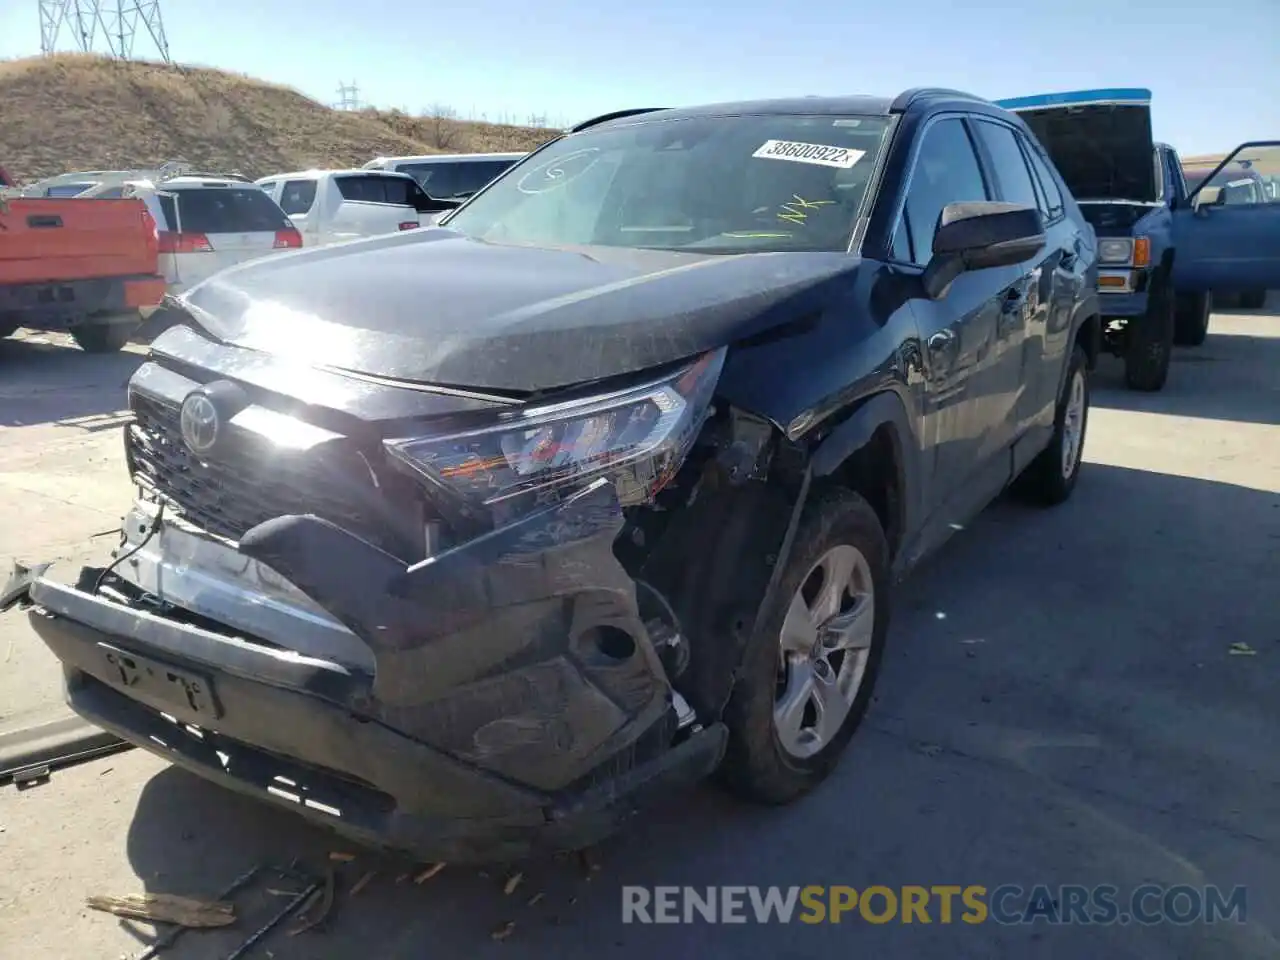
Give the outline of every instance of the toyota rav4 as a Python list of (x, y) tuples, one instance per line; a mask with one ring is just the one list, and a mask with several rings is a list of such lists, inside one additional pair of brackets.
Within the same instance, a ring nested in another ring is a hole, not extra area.
[(858, 97), (626, 111), (583, 124), (522, 161), (433, 228), (278, 256), (221, 272), (168, 305), (171, 322), (130, 384), (126, 460), (139, 492), (113, 560), (65, 578), (49, 565), (17, 568), (7, 594), (64, 664), (69, 704), (86, 718), (187, 768), (368, 842), (453, 861), (502, 859), (594, 843), (656, 794), (717, 771), (743, 795), (774, 804), (797, 798), (829, 774), (868, 707), (890, 626), (891, 584), (1008, 486), (1049, 505), (1068, 498), (1080, 474), (1092, 369), (1101, 341), (1094, 234), (1036, 139), (1016, 116), (963, 92), (918, 89), (891, 99)]

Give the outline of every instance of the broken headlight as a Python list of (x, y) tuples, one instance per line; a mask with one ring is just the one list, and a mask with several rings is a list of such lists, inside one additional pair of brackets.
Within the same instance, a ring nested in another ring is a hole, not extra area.
[(671, 375), (633, 388), (547, 406), (531, 406), (498, 424), (451, 435), (386, 441), (391, 453), (428, 480), (460, 495), (473, 506), (491, 507), (528, 494), (549, 494), (566, 485), (605, 474), (612, 478), (623, 506), (648, 502), (677, 472), (708, 415), (711, 397), (724, 362), (724, 348), (706, 354)]

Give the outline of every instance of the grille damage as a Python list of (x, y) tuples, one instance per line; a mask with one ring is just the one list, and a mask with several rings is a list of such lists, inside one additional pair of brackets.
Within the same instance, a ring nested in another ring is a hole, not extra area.
[(215, 535), (237, 542), (247, 531), (265, 521), (288, 514), (314, 515), (339, 525), (386, 550), (396, 552), (396, 539), (377, 512), (368, 508), (369, 488), (374, 486), (371, 467), (352, 450), (282, 452), (242, 430), (235, 434), (214, 459), (202, 460), (190, 452), (181, 438), (179, 406), (135, 392), (130, 398), (134, 421), (127, 431), (127, 450), (135, 480), (158, 496), (187, 521)]

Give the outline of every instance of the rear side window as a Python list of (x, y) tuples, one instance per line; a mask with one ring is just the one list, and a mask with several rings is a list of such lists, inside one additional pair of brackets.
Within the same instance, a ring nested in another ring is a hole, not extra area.
[(1042, 206), (1025, 159), (1013, 129), (1004, 125), (978, 120), (976, 124), (976, 130), (992, 161), (1002, 200), (1038, 209)]
[(1042, 155), (1035, 145), (1023, 139), (1024, 146), (1046, 202), (1044, 212), (1046, 221), (1053, 221), (1064, 214), (1064, 205), (1061, 191), (1056, 178)]
[(187, 233), (217, 234), (224, 233), (272, 232), (291, 228), (291, 224), (279, 206), (256, 186), (224, 188), (215, 187), (175, 191), (182, 232)]
[(49, 198), (74, 198), (95, 185), (92, 183), (74, 183), (72, 184), (57, 185), (47, 188), (45, 195)]
[(338, 188), (344, 200), (414, 206), (416, 190), (414, 180), (399, 177), (370, 175), (368, 176), (350, 176), (337, 178)]
[(161, 230), (172, 231), (177, 229), (176, 202), (172, 195), (161, 195), (157, 197), (163, 220), (158, 225)]
[(925, 133), (909, 183), (901, 221), (894, 239), (893, 250), (896, 259), (906, 259), (922, 266), (927, 264), (932, 254), (932, 243), (943, 208), (950, 203), (990, 200), (972, 141), (962, 120), (950, 117), (934, 123)]
[(285, 181), (279, 205), (288, 216), (303, 215), (309, 212), (314, 203), (317, 192), (317, 181), (309, 179)]

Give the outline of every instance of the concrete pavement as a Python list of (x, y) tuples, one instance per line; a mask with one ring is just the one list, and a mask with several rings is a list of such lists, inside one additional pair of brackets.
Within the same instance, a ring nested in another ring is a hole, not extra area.
[[(1144, 396), (1123, 390), (1117, 363), (1105, 360), (1095, 385), (1083, 477), (1072, 501), (1051, 512), (1000, 502), (903, 587), (876, 703), (834, 777), (810, 798), (786, 810), (744, 807), (707, 788), (678, 795), (597, 853), (598, 873), (567, 859), (527, 863), (515, 894), (503, 894), (508, 872), (450, 868), (422, 885), (396, 881), (406, 867), (365, 857), (340, 867), (346, 888), (369, 868), (379, 873), (355, 899), (341, 895), (329, 924), (297, 937), (277, 933), (256, 956), (281, 958), (469, 956), (562, 957), (825, 957), (852, 950), (888, 958), (1273, 958), (1280, 954), (1280, 697), (1280, 316), (1240, 313), (1216, 315), (1204, 347), (1179, 352), (1165, 392)], [(31, 959), (132, 954), (152, 935), (141, 927), (77, 907), (86, 894), (151, 891), (207, 896), (257, 862), (302, 857), (320, 867), (330, 851), (351, 849), (285, 814), (224, 792), (137, 751), (62, 771), (40, 788), (0, 791), (0, 828), (9, 869), (0, 873), (0, 925), (5, 949)], [(1127, 891), (1145, 882), (1248, 887), (1247, 923), (1086, 926), (929, 924), (749, 925), (622, 925), (621, 885), (960, 884), (1113, 884)], [(111, 441), (48, 422), (24, 427), (45, 453), (0, 433), (8, 512), (14, 483), (38, 492), (58, 529), (21, 535), (73, 550), (76, 532), (113, 526), (129, 490), (99, 490), (76, 457), (117, 457)], [(258, 890), (234, 930), (189, 933), (170, 955), (191, 960), (223, 956), (281, 901)], [(5, 513), (0, 541), (8, 548), (15, 514)], [(510, 937), (498, 943), (490, 932), (514, 921)]]

